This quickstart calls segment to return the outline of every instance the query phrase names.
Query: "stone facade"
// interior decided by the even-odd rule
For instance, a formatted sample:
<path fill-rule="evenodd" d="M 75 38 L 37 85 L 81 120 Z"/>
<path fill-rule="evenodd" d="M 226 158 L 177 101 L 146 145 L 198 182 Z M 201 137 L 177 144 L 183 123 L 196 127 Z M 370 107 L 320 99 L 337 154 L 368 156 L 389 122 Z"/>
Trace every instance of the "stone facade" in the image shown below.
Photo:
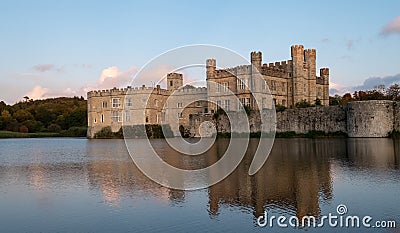
<path fill-rule="evenodd" d="M 240 105 L 239 101 L 245 106 L 256 109 L 260 106 L 264 109 L 270 109 L 273 103 L 282 105 L 291 108 L 298 102 L 304 100 L 313 103 L 320 98 L 322 105 L 329 105 L 329 68 L 320 69 L 320 77 L 316 76 L 316 49 L 306 49 L 301 45 L 291 46 L 291 60 L 266 64 L 262 64 L 262 52 L 251 52 L 251 65 L 243 65 L 226 69 L 217 69 L 216 59 L 207 59 L 206 64 L 207 87 L 183 86 L 183 74 L 173 73 L 167 74 L 167 89 L 163 89 L 158 85 L 154 87 L 129 87 L 121 89 L 116 88 L 109 90 L 94 91 L 88 92 L 88 137 L 91 138 L 104 127 L 110 126 L 112 131 L 116 132 L 124 125 L 165 124 L 169 124 L 172 130 L 176 136 L 189 129 L 191 117 L 195 115 L 213 115 L 221 106 L 225 111 L 232 112 L 239 110 Z"/>
<path fill-rule="evenodd" d="M 258 106 L 255 103 L 254 92 L 258 90 L 262 91 L 268 88 L 271 95 L 275 104 L 279 104 L 288 108 L 293 108 L 295 104 L 303 100 L 314 104 L 318 98 L 322 105 L 329 106 L 329 68 L 320 68 L 320 76 L 316 75 L 316 49 L 304 49 L 303 45 L 295 45 L 291 47 L 291 60 L 284 61 L 266 64 L 262 64 L 262 52 L 252 52 L 250 55 L 251 65 L 243 65 L 232 68 L 222 69 L 217 69 L 217 63 L 215 59 L 208 59 L 206 63 L 207 65 L 207 81 L 210 83 L 215 83 L 223 87 L 227 87 L 241 100 L 244 105 L 247 105 L 254 109 Z M 224 91 L 218 91 L 216 86 L 208 85 L 209 99 L 213 102 L 219 101 L 224 108 L 225 99 L 223 95 Z M 257 81 L 254 76 L 260 76 L 265 82 L 265 84 Z M 217 109 L 215 105 L 209 109 Z"/>

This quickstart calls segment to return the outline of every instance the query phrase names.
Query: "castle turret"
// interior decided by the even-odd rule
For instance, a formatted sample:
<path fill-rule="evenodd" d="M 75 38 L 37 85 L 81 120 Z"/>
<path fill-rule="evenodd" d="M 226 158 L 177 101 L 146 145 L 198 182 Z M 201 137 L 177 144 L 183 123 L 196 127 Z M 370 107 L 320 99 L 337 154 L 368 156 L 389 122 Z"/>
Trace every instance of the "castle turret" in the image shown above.
<path fill-rule="evenodd" d="M 167 90 L 170 91 L 174 91 L 178 89 L 183 86 L 183 75 L 178 73 L 170 73 L 168 74 L 167 75 Z"/>
<path fill-rule="evenodd" d="M 216 66 L 216 60 L 214 59 L 207 59 L 206 62 L 206 72 L 207 80 L 215 78 Z"/>
<path fill-rule="evenodd" d="M 253 51 L 255 52 L 251 52 L 251 64 L 255 67 L 257 68 L 258 72 L 261 72 L 262 58 L 262 54 L 261 52 L 257 52 Z"/>
<path fill-rule="evenodd" d="M 306 71 L 305 73 L 306 91 L 307 95 L 306 96 L 307 101 L 311 103 L 315 102 L 316 98 L 316 50 L 314 49 L 308 49 L 304 50 L 304 55 Z"/>
<path fill-rule="evenodd" d="M 304 49 L 303 45 L 295 45 L 291 46 L 292 68 L 292 74 L 293 90 L 293 105 L 294 105 L 304 99 L 305 99 L 304 93 L 305 93 L 304 89 L 305 89 L 307 84 L 305 83 L 304 76 L 305 78 L 304 69 Z"/>
<path fill-rule="evenodd" d="M 323 96 L 325 97 L 327 97 L 322 100 L 322 105 L 329 105 L 329 68 L 321 68 L 320 71 L 320 77 L 322 78 L 323 82 Z"/>

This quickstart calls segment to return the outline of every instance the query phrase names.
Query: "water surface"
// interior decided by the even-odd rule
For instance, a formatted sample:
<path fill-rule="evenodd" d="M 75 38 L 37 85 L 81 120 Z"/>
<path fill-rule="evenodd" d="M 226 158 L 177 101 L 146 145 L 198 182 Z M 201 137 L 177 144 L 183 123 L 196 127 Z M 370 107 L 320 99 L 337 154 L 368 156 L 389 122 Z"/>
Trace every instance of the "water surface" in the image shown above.
<path fill-rule="evenodd" d="M 247 176 L 248 168 L 258 141 L 252 139 L 247 155 L 236 171 L 220 183 L 209 188 L 195 191 L 184 191 L 168 189 L 151 181 L 139 171 L 130 158 L 123 140 L 98 140 L 53 138 L 49 139 L 0 139 L 0 220 L 1 232 L 268 232 L 335 232 L 339 231 L 360 232 L 400 232 L 396 229 L 338 229 L 326 227 L 322 229 L 264 228 L 257 226 L 256 219 L 266 211 L 271 214 L 300 217 L 307 215 L 319 217 L 330 212 L 335 213 L 337 205 L 346 204 L 349 214 L 368 215 L 380 220 L 396 220 L 400 225 L 400 142 L 388 139 L 277 139 L 266 164 L 253 176 Z M 228 140 L 222 138 L 203 156 L 181 156 L 167 146 L 165 140 L 152 140 L 153 145 L 166 161 L 174 166 L 190 169 L 204 167 L 218 160 L 226 148 Z"/>

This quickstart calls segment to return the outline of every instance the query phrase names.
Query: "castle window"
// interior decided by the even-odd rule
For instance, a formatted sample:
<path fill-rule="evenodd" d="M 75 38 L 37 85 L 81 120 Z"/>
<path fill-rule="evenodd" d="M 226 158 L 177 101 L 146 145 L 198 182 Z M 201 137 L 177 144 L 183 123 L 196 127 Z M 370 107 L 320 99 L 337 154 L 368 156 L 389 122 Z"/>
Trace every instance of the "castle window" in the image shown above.
<path fill-rule="evenodd" d="M 156 99 L 155 98 L 154 103 L 155 107 L 158 107 L 158 100 Z"/>
<path fill-rule="evenodd" d="M 112 106 L 113 108 L 117 108 L 120 107 L 120 99 L 118 98 L 112 98 Z"/>
<path fill-rule="evenodd" d="M 216 83 L 217 87 L 216 90 L 217 88 L 216 92 L 221 92 L 221 84 L 220 83 Z"/>
<path fill-rule="evenodd" d="M 111 118 L 112 122 L 121 122 L 121 113 L 117 111 L 113 111 L 112 114 Z"/>
<path fill-rule="evenodd" d="M 102 113 L 101 118 L 101 123 L 105 122 L 104 121 L 104 115 Z"/>
<path fill-rule="evenodd" d="M 229 82 L 224 82 L 223 84 L 223 88 L 224 92 L 228 92 L 229 88 Z"/>
<path fill-rule="evenodd" d="M 201 101 L 197 101 L 197 107 L 202 107 L 202 105 Z"/>
<path fill-rule="evenodd" d="M 105 101 L 102 102 L 102 107 L 105 108 L 107 108 L 107 102 Z"/>
<path fill-rule="evenodd" d="M 162 112 L 161 115 L 161 121 L 165 121 L 165 112 Z"/>
<path fill-rule="evenodd" d="M 226 111 L 230 111 L 230 100 L 225 100 L 225 109 Z"/>
<path fill-rule="evenodd" d="M 149 120 L 148 116 L 146 116 L 145 121 L 147 124 L 149 121 Z"/>
<path fill-rule="evenodd" d="M 133 99 L 130 98 L 126 99 L 126 105 L 127 107 L 131 107 L 132 105 L 132 100 Z"/>
<path fill-rule="evenodd" d="M 157 113 L 156 118 L 156 123 L 159 123 L 159 115 Z"/>
<path fill-rule="evenodd" d="M 282 101 L 282 105 L 286 107 L 286 100 L 284 98 Z"/>
<path fill-rule="evenodd" d="M 127 111 L 125 113 L 125 120 L 126 122 L 130 122 L 130 113 L 131 112 Z"/>
<path fill-rule="evenodd" d="M 183 106 L 183 103 L 177 103 L 177 107 L 180 108 L 184 107 Z"/>
<path fill-rule="evenodd" d="M 94 118 L 94 123 L 97 123 L 97 118 Z"/>
<path fill-rule="evenodd" d="M 239 89 L 244 90 L 245 88 L 245 84 L 243 79 L 239 79 L 237 80 L 238 82 Z"/>
<path fill-rule="evenodd" d="M 182 118 L 182 112 L 178 112 L 178 118 Z"/>
<path fill-rule="evenodd" d="M 219 100 L 216 101 L 217 109 L 221 108 L 221 101 Z"/>
<path fill-rule="evenodd" d="M 246 106 L 250 106 L 250 98 L 246 98 L 245 106 L 246 104 Z"/>
<path fill-rule="evenodd" d="M 173 86 L 173 81 L 170 81 L 170 86 Z"/>

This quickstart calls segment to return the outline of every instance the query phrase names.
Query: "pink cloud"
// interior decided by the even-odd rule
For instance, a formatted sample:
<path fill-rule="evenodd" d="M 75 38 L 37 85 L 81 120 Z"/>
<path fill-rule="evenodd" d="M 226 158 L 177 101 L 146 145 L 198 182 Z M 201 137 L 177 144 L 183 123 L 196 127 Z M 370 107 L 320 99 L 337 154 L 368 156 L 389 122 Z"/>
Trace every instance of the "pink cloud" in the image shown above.
<path fill-rule="evenodd" d="M 32 90 L 24 95 L 25 96 L 27 96 L 32 99 L 42 99 L 49 96 L 46 95 L 49 94 L 50 90 L 51 89 L 41 87 L 40 85 L 36 85 Z"/>
<path fill-rule="evenodd" d="M 396 33 L 400 33 L 400 16 L 398 16 L 392 20 L 383 27 L 381 34 L 384 35 L 392 34 Z"/>

